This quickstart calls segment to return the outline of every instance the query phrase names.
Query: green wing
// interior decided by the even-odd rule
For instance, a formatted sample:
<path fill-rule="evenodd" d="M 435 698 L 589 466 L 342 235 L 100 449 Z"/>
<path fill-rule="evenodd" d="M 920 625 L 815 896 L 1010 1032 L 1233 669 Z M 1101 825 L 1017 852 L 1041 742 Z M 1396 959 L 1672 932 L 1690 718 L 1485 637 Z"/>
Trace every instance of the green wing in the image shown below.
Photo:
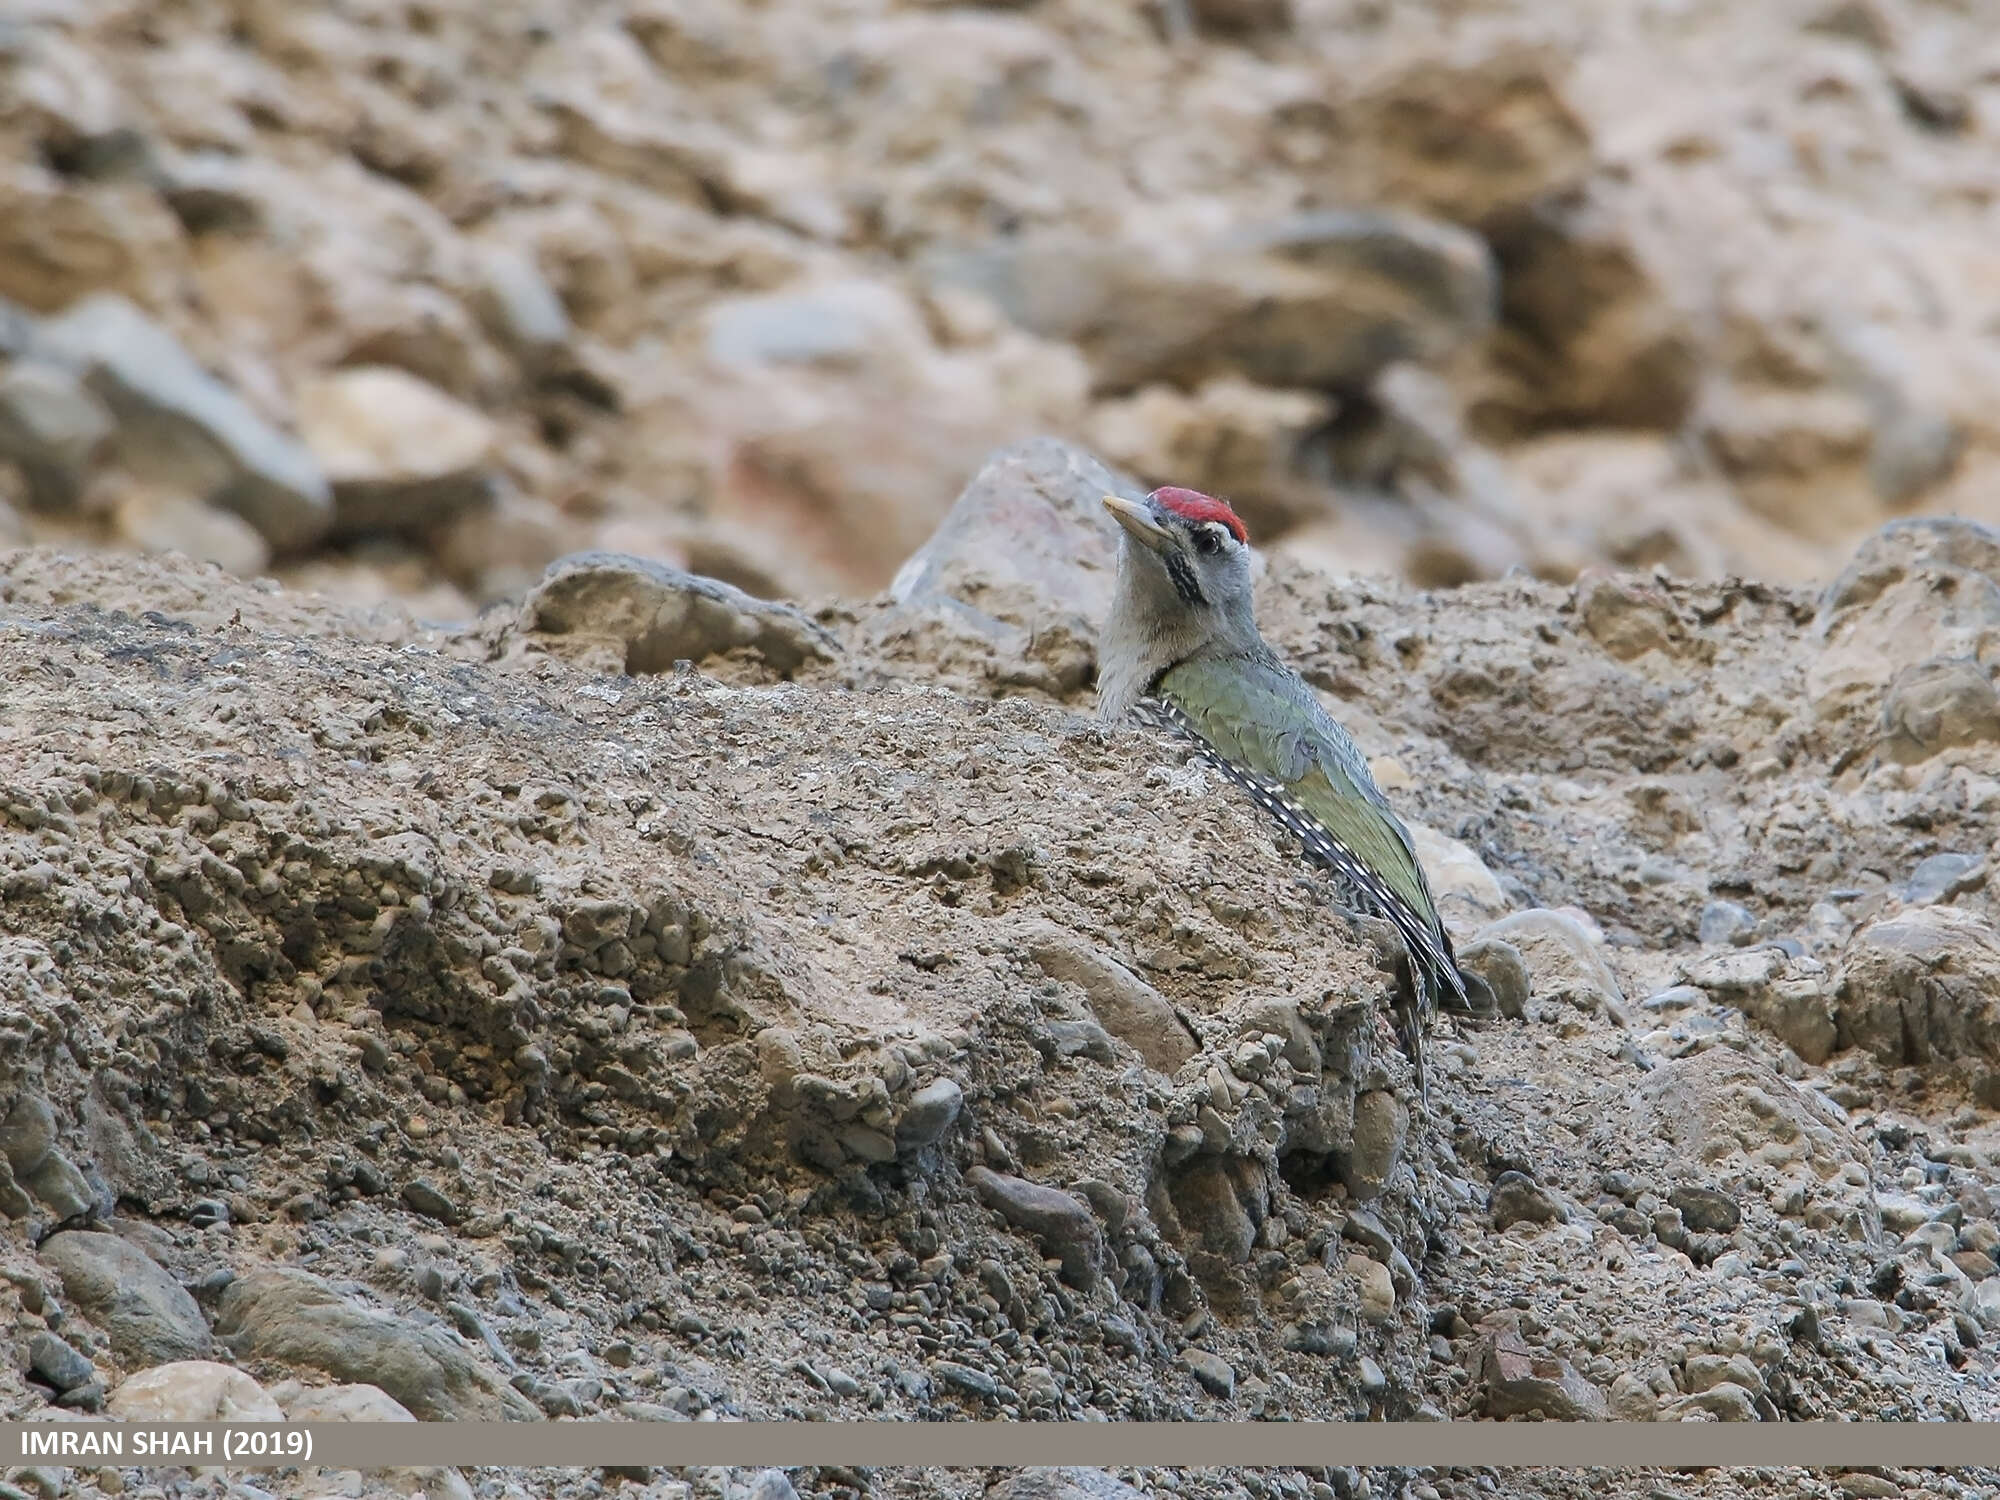
<path fill-rule="evenodd" d="M 1170 669 L 1157 684 L 1155 695 L 1175 710 L 1222 756 L 1264 781 L 1371 873 L 1438 940 L 1447 941 L 1409 834 L 1375 784 L 1359 749 L 1298 676 L 1276 661 L 1234 656 L 1221 660 L 1193 658 Z M 1303 838 L 1307 834 L 1279 807 L 1269 809 Z"/>

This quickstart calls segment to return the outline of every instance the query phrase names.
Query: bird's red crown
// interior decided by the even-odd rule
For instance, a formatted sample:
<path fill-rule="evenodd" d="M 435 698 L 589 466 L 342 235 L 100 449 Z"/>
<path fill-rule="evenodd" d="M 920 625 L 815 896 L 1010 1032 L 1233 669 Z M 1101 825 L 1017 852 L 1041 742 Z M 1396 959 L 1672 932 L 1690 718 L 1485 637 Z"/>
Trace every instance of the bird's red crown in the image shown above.
<path fill-rule="evenodd" d="M 1242 544 L 1249 541 L 1245 524 L 1228 503 L 1200 492 L 1180 487 L 1160 487 L 1149 497 L 1164 508 L 1185 519 L 1194 522 L 1219 522 L 1228 528 Z"/>

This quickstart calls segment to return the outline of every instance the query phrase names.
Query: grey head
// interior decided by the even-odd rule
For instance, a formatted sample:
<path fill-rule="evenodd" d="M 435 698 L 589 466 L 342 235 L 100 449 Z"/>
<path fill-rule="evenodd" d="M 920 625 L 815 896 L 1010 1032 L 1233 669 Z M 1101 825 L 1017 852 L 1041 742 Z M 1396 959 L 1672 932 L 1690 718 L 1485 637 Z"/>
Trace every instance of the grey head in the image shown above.
<path fill-rule="evenodd" d="M 1116 587 L 1099 650 L 1099 704 L 1101 716 L 1114 720 L 1130 709 L 1161 671 L 1200 652 L 1263 651 L 1252 603 L 1252 556 L 1245 525 L 1228 503 L 1190 489 L 1163 486 L 1139 502 L 1108 495 L 1101 502 L 1121 527 Z"/>

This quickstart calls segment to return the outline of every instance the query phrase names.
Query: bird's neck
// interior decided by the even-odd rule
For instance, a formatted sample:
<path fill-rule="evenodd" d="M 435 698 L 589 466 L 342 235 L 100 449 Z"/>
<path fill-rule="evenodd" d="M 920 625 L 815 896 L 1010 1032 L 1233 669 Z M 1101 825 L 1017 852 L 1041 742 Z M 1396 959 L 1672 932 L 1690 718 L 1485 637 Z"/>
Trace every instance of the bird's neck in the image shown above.
<path fill-rule="evenodd" d="M 1168 583 L 1163 571 L 1125 553 L 1130 542 L 1123 540 L 1111 610 L 1100 639 L 1098 691 L 1100 716 L 1111 722 L 1123 717 L 1167 670 L 1196 656 L 1265 649 L 1246 605 L 1239 621 L 1226 611 L 1188 608 Z M 1148 579 L 1147 573 L 1159 573 L 1158 581 Z"/>

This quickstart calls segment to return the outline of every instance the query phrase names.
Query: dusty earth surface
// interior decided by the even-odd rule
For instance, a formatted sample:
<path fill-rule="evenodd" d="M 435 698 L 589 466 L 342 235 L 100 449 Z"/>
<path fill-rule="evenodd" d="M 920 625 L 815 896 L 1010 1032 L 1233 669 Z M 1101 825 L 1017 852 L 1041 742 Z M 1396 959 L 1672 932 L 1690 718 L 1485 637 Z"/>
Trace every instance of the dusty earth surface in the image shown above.
<path fill-rule="evenodd" d="M 802 611 L 625 556 L 584 554 L 464 630 L 351 608 L 198 564 L 25 549 L 0 556 L 0 1059 L 0 1298 L 16 1357 L 0 1373 L 7 1415 L 81 1421 L 173 1415 L 550 1419 L 1989 1419 L 1999 1415 L 2000 953 L 1987 872 L 2000 798 L 2000 536 L 1967 522 L 1905 522 L 1872 536 L 1826 591 L 1590 573 L 1573 586 L 1516 577 L 1430 594 L 1274 561 L 1259 582 L 1265 627 L 1355 731 L 1411 821 L 1464 955 L 1494 986 L 1502 1015 L 1434 1033 L 1428 1101 L 1384 1028 L 1389 939 L 1341 915 L 1280 834 L 1168 742 L 1091 716 L 1092 635 L 1112 548 L 1095 496 L 1128 481 L 1051 440 L 996 454 L 888 594 Z M 251 1485 L 171 1471 L 37 1469 L 5 1481 L 42 1494 L 635 1494 L 776 1500 L 802 1492 L 1312 1497 L 1585 1493 L 1559 1474 L 1248 1471 L 1011 1476 L 849 1472 L 276 1474 Z M 1611 1475 L 1631 1495 L 1974 1493 L 1992 1476 L 1881 1472 Z"/>
<path fill-rule="evenodd" d="M 0 539 L 195 555 L 365 604 L 389 597 L 452 620 L 525 588 L 555 556 L 595 546 L 665 558 L 774 597 L 871 594 L 924 538 L 991 446 L 1048 430 L 1088 442 L 1145 479 L 1227 491 L 1279 551 L 1436 585 L 1529 569 L 1562 582 L 1591 562 L 1789 581 L 1826 577 L 1884 519 L 1914 510 L 2000 520 L 2000 232 L 2000 39 L 1986 5 L 1935 0 L 1683 0 L 1559 7 L 1514 0 L 507 0 L 11 0 L 0 35 Z"/>

